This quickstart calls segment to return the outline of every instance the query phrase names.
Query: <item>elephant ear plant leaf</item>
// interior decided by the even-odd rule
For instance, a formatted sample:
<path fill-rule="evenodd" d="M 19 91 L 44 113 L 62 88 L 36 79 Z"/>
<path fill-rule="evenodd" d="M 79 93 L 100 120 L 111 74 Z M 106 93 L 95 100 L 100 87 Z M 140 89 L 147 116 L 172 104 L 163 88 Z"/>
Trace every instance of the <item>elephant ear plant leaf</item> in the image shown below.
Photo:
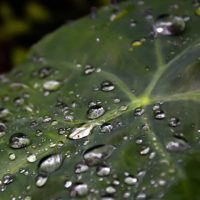
<path fill-rule="evenodd" d="M 92 199 L 153 199 L 198 200 L 200 195 L 199 187 L 200 181 L 199 169 L 200 165 L 200 28 L 199 4 L 188 0 L 169 0 L 165 1 L 156 0 L 152 1 L 129 1 L 116 5 L 112 5 L 103 8 L 94 14 L 62 27 L 43 39 L 31 49 L 29 56 L 26 61 L 8 74 L 0 76 L 0 199 L 24 200 Z"/>

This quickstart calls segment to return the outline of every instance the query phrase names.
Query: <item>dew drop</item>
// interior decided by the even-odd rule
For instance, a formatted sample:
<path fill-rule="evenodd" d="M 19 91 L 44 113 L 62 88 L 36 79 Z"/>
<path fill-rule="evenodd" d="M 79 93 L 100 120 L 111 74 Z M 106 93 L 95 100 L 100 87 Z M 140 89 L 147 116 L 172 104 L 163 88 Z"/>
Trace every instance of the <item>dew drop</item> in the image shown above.
<path fill-rule="evenodd" d="M 113 186 L 110 186 L 106 187 L 106 192 L 109 194 L 113 194 L 117 191 L 116 190 Z"/>
<path fill-rule="evenodd" d="M 43 187 L 46 183 L 48 179 L 48 178 L 49 177 L 40 175 L 36 177 L 36 183 L 35 183 L 37 187 Z"/>
<path fill-rule="evenodd" d="M 73 185 L 72 190 L 71 188 L 70 196 L 75 198 L 76 197 L 82 197 L 87 195 L 88 193 L 88 188 L 87 184 L 81 183 L 75 183 L 77 184 Z"/>
<path fill-rule="evenodd" d="M 90 134 L 91 134 L 92 130 L 96 124 L 85 124 L 77 128 L 73 129 L 72 133 L 69 135 L 69 138 L 75 140 L 80 139 L 86 137 Z"/>
<path fill-rule="evenodd" d="M 95 105 L 91 106 L 87 112 L 87 115 L 88 119 L 95 119 L 100 117 L 105 113 L 105 109 L 100 105 Z"/>
<path fill-rule="evenodd" d="M 4 174 L 2 181 L 4 185 L 8 185 L 14 181 L 14 176 L 11 174 L 6 174 L 5 176 Z"/>
<path fill-rule="evenodd" d="M 87 75 L 88 75 L 92 74 L 95 70 L 95 68 L 91 65 L 86 65 L 84 70 L 84 74 Z"/>
<path fill-rule="evenodd" d="M 128 176 L 126 178 L 125 176 L 124 182 L 128 185 L 135 185 L 138 181 L 136 177 Z"/>
<path fill-rule="evenodd" d="M 35 154 L 29 154 L 27 157 L 27 161 L 31 163 L 35 162 L 37 159 Z"/>
<path fill-rule="evenodd" d="M 105 81 L 101 83 L 101 91 L 107 92 L 111 91 L 115 89 L 115 87 L 111 81 Z"/>
<path fill-rule="evenodd" d="M 30 140 L 27 135 L 26 135 L 22 133 L 17 133 L 15 134 L 14 134 L 10 137 L 9 142 L 10 147 L 15 149 L 19 149 L 27 147 L 30 143 Z"/>
<path fill-rule="evenodd" d="M 176 127 L 180 125 L 180 122 L 178 118 L 174 117 L 170 118 L 169 122 L 169 126 L 172 127 Z"/>
<path fill-rule="evenodd" d="M 71 187 L 72 185 L 72 181 L 66 180 L 64 184 L 64 187 L 67 189 Z"/>
<path fill-rule="evenodd" d="M 164 111 L 160 109 L 158 109 L 154 111 L 154 118 L 157 120 L 161 120 L 165 118 L 166 117 Z"/>
<path fill-rule="evenodd" d="M 85 152 L 83 156 L 86 163 L 90 166 L 96 165 L 102 162 L 110 157 L 113 152 L 116 148 L 114 146 L 110 145 L 97 145 L 91 148 L 86 151 Z"/>
<path fill-rule="evenodd" d="M 100 131 L 103 133 L 109 133 L 113 130 L 113 126 L 112 125 L 108 123 L 105 123 L 101 125 Z"/>
<path fill-rule="evenodd" d="M 170 15 L 168 14 L 161 14 L 157 19 L 154 25 L 154 30 L 156 34 L 165 35 L 167 35 L 172 36 L 181 34 L 185 29 L 186 25 L 184 19 L 182 17 Z"/>
<path fill-rule="evenodd" d="M 4 136 L 5 135 L 6 125 L 5 124 L 0 122 L 0 137 Z"/>
<path fill-rule="evenodd" d="M 60 154 L 53 154 L 49 155 L 41 159 L 40 163 L 39 161 L 39 165 L 38 169 L 40 174 L 47 175 L 55 171 L 60 168 L 63 162 L 63 160 L 64 160 L 62 155 Z"/>
<path fill-rule="evenodd" d="M 38 76 L 41 78 L 45 78 L 49 76 L 52 72 L 52 68 L 48 66 L 44 67 L 43 67 L 38 70 Z"/>
<path fill-rule="evenodd" d="M 103 165 L 102 166 L 98 166 L 97 168 L 97 172 L 96 172 L 98 176 L 102 177 L 110 175 L 111 170 L 109 166 Z"/>
<path fill-rule="evenodd" d="M 144 113 L 144 109 L 141 107 L 137 107 L 134 111 L 134 116 L 140 116 Z"/>
<path fill-rule="evenodd" d="M 173 152 L 181 152 L 189 148 L 189 146 L 185 139 L 184 139 L 180 137 L 174 137 L 173 140 L 169 141 L 166 145 L 166 149 Z"/>
<path fill-rule="evenodd" d="M 16 159 L 16 155 L 14 153 L 10 153 L 9 156 L 10 161 L 11 160 L 15 160 Z"/>
<path fill-rule="evenodd" d="M 43 88 L 46 90 L 51 91 L 55 91 L 59 89 L 60 85 L 61 85 L 59 81 L 51 80 L 49 81 L 48 81 L 43 84 Z"/>
<path fill-rule="evenodd" d="M 78 174 L 87 172 L 89 168 L 88 165 L 80 163 L 76 165 L 75 168 L 75 173 Z"/>

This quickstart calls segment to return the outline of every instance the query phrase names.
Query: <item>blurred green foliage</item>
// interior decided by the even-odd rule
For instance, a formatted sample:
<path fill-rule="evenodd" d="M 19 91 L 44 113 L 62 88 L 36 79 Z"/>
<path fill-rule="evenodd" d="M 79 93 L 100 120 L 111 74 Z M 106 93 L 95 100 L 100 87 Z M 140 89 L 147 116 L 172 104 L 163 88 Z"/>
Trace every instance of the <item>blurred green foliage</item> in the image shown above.
<path fill-rule="evenodd" d="M 92 8 L 99 7 L 110 3 L 110 0 L 47 0 L 19 0 L 15 1 L 11 0 L 5 0 L 0 2 L 0 72 L 9 71 L 13 66 L 22 62 L 26 55 L 31 45 L 38 41 L 41 37 L 57 28 L 62 25 L 89 13 Z"/>

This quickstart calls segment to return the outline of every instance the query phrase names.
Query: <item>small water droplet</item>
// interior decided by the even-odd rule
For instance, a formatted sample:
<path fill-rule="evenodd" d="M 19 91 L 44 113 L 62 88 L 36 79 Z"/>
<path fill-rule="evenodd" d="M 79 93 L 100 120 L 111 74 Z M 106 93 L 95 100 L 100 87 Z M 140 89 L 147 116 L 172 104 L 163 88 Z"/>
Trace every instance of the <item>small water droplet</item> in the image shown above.
<path fill-rule="evenodd" d="M 15 160 L 16 159 L 16 155 L 14 153 L 10 153 L 9 156 L 10 161 L 11 160 Z"/>
<path fill-rule="evenodd" d="M 170 118 L 169 122 L 169 126 L 172 127 L 176 127 L 180 125 L 180 122 L 178 118 L 174 117 Z"/>
<path fill-rule="evenodd" d="M 79 139 L 86 137 L 90 134 L 91 134 L 92 130 L 96 124 L 83 124 L 83 125 L 77 128 L 73 129 L 72 133 L 69 135 L 69 138 L 74 140 Z"/>
<path fill-rule="evenodd" d="M 7 174 L 3 176 L 2 182 L 4 185 L 8 185 L 14 181 L 14 176 L 11 174 Z"/>
<path fill-rule="evenodd" d="M 64 187 L 67 189 L 71 187 L 72 185 L 72 181 L 66 180 L 64 184 Z"/>
<path fill-rule="evenodd" d="M 113 194 L 117 191 L 116 190 L 113 186 L 110 186 L 106 187 L 106 192 L 109 194 Z"/>
<path fill-rule="evenodd" d="M 64 159 L 62 155 L 60 154 L 52 154 L 47 156 L 43 158 L 42 158 L 39 164 L 39 173 L 45 175 L 47 175 L 55 171 L 60 168 L 62 164 Z"/>
<path fill-rule="evenodd" d="M 114 146 L 110 145 L 99 145 L 95 146 L 89 149 L 85 152 L 83 156 L 86 163 L 90 166 L 96 165 L 102 162 L 110 157 L 113 152 L 116 148 Z"/>
<path fill-rule="evenodd" d="M 76 197 L 82 197 L 87 195 L 88 193 L 88 188 L 87 184 L 81 183 L 78 183 L 74 184 L 70 192 L 70 196 L 75 198 Z"/>
<path fill-rule="evenodd" d="M 168 36 L 178 35 L 184 31 L 186 26 L 184 19 L 182 17 L 170 15 L 168 14 L 161 14 L 157 19 L 154 25 L 154 29 L 155 33 L 162 35 L 170 35 Z"/>
<path fill-rule="evenodd" d="M 105 81 L 101 83 L 101 90 L 107 92 L 111 91 L 115 89 L 115 87 L 111 81 Z"/>
<path fill-rule="evenodd" d="M 158 109 L 154 111 L 154 118 L 157 120 L 161 120 L 165 118 L 166 117 L 164 111 L 160 109 Z"/>
<path fill-rule="evenodd" d="M 49 76 L 52 72 L 52 68 L 48 66 L 47 66 L 40 68 L 38 71 L 38 76 L 41 78 L 45 78 Z"/>
<path fill-rule="evenodd" d="M 113 126 L 112 125 L 108 123 L 105 123 L 101 125 L 101 127 L 100 131 L 103 133 L 109 133 L 113 130 Z"/>
<path fill-rule="evenodd" d="M 140 116 L 144 113 L 144 109 L 141 107 L 137 107 L 134 111 L 134 116 Z"/>
<path fill-rule="evenodd" d="M 88 171 L 89 168 L 88 165 L 80 163 L 76 165 L 75 168 L 75 172 L 76 174 L 85 173 L 87 171 Z"/>
<path fill-rule="evenodd" d="M 37 159 L 35 154 L 29 154 L 27 157 L 27 161 L 31 163 L 35 162 Z"/>
<path fill-rule="evenodd" d="M 125 176 L 124 182 L 128 185 L 135 185 L 138 181 L 139 180 L 135 177 L 131 176 L 127 176 L 126 178 Z"/>
<path fill-rule="evenodd" d="M 107 176 L 110 175 L 111 170 L 109 166 L 103 165 L 102 166 L 98 166 L 97 169 L 97 175 L 101 177 Z"/>
<path fill-rule="evenodd" d="M 91 65 L 86 65 L 84 70 L 84 74 L 87 75 L 89 75 L 93 73 L 94 71 L 95 73 L 95 68 Z"/>
<path fill-rule="evenodd" d="M 46 90 L 50 91 L 54 91 L 58 90 L 61 84 L 59 81 L 51 80 L 50 81 L 46 81 L 43 85 L 43 88 Z"/>
<path fill-rule="evenodd" d="M 87 115 L 88 119 L 95 119 L 100 117 L 105 113 L 105 109 L 100 105 L 95 105 L 91 106 L 87 112 Z"/>
<path fill-rule="evenodd" d="M 43 187 L 46 183 L 48 179 L 48 178 L 49 177 L 40 175 L 36 177 L 36 183 L 35 183 L 37 187 Z"/>
<path fill-rule="evenodd" d="M 150 147 L 143 147 L 141 151 L 140 150 L 140 155 L 145 155 L 149 154 L 150 150 Z"/>
<path fill-rule="evenodd" d="M 15 149 L 19 149 L 27 147 L 30 143 L 30 140 L 27 135 L 26 135 L 22 133 L 15 133 L 17 134 L 13 134 L 10 138 L 9 143 L 10 147 Z"/>
<path fill-rule="evenodd" d="M 166 145 L 166 149 L 170 151 L 177 152 L 181 152 L 189 148 L 189 146 L 185 139 L 180 137 L 174 137 L 173 140 L 169 141 Z"/>

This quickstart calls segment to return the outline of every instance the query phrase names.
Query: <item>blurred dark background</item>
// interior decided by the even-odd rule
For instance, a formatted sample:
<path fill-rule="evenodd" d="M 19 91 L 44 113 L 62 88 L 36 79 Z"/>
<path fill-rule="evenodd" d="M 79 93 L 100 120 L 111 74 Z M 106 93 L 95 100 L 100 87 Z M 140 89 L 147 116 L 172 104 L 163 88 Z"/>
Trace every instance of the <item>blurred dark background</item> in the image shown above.
<path fill-rule="evenodd" d="M 26 56 L 29 48 L 36 42 L 48 33 L 54 30 L 63 24 L 67 23 L 91 12 L 91 10 L 110 3 L 111 0 L 1 0 L 0 3 L 0 73 L 6 72 L 10 70 L 14 65 L 21 63 Z"/>

